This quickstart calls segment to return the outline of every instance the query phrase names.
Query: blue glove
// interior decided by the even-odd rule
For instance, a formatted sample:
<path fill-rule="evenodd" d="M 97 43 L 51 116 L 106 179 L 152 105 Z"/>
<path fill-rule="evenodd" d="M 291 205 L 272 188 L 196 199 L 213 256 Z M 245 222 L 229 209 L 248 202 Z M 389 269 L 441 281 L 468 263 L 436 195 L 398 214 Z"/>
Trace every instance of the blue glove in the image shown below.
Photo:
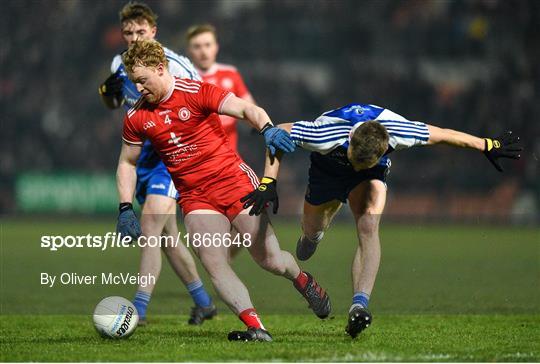
<path fill-rule="evenodd" d="M 290 136 L 285 130 L 275 127 L 271 124 L 267 123 L 263 128 L 260 133 L 264 136 L 266 145 L 269 150 L 271 155 L 275 155 L 277 149 L 287 153 L 295 151 L 295 145 Z"/>
<path fill-rule="evenodd" d="M 119 206 L 119 213 L 117 227 L 117 232 L 124 236 L 130 236 L 132 239 L 132 241 L 138 238 L 142 233 L 141 229 L 140 224 L 135 214 L 131 203 L 121 203 Z"/>

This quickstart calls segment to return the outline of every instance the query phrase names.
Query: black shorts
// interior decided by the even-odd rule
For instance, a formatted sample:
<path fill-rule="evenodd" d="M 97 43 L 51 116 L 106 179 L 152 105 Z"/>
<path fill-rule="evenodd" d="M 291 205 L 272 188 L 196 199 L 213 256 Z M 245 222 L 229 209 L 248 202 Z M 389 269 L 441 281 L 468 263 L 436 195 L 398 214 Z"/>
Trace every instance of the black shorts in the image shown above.
<path fill-rule="evenodd" d="M 307 202 L 313 205 L 319 205 L 334 200 L 338 200 L 346 204 L 349 193 L 359 184 L 364 181 L 373 179 L 380 180 L 386 184 L 386 179 L 389 172 L 389 167 L 385 165 L 378 165 L 369 169 L 356 172 L 350 164 L 339 163 L 335 158 L 317 153 L 313 152 L 310 157 L 311 163 L 309 170 L 309 180 L 305 198 Z"/>

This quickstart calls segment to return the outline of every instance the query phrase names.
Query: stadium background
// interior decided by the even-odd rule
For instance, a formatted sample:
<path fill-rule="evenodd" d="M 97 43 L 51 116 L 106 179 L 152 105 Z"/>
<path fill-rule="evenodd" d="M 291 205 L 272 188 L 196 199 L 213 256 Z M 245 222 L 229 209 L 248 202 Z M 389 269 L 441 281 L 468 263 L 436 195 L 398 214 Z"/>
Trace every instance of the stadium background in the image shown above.
<path fill-rule="evenodd" d="M 312 119 L 324 111 L 352 102 L 375 103 L 410 118 L 483 136 L 495 136 L 509 128 L 522 137 L 525 149 L 521 161 L 504 163 L 505 174 L 498 173 L 480 153 L 443 147 L 417 148 L 393 154 L 388 201 L 381 228 L 383 260 L 371 303 L 376 321 L 359 343 L 351 343 L 343 333 L 346 311 L 350 304 L 350 261 L 356 245 L 356 235 L 347 208 L 326 236 L 315 257 L 302 265 L 319 278 L 331 293 L 336 319 L 316 322 L 287 282 L 262 271 L 242 252 L 234 268 L 245 282 L 259 311 L 281 344 L 270 347 L 245 347 L 235 351 L 223 343 L 226 331 L 241 325 L 219 302 L 220 317 L 199 329 L 185 326 L 191 300 L 166 263 L 149 309 L 150 326 L 122 344 L 105 344 L 95 334 L 88 317 L 97 301 L 107 295 L 133 296 L 135 286 L 70 286 L 50 288 L 39 285 L 39 272 L 94 274 L 102 272 L 137 272 L 138 250 L 65 249 L 54 253 L 39 247 L 40 235 L 101 235 L 114 229 L 117 201 L 113 178 L 120 146 L 122 111 L 110 112 L 101 104 L 96 88 L 108 75 L 111 58 L 124 48 L 116 15 L 124 1 L 25 1 L 5 0 L 0 13 L 0 113 L 1 117 L 0 152 L 0 360 L 5 361 L 122 361 L 167 360 L 404 361 L 539 361 L 540 353 L 538 325 L 540 321 L 540 188 L 539 177 L 540 139 L 540 2 L 534 0 L 404 1 L 147 1 L 158 15 L 158 40 L 184 54 L 183 33 L 193 23 L 211 22 L 219 29 L 220 62 L 236 64 L 258 103 L 265 108 L 276 123 Z M 279 180 L 280 214 L 274 221 L 283 248 L 294 252 L 308 167 L 309 154 L 301 151 L 286 157 Z M 262 172 L 263 140 L 241 125 L 240 152 L 258 173 Z M 212 286 L 200 268 L 206 287 Z"/>
<path fill-rule="evenodd" d="M 465 131 L 481 136 L 494 136 L 509 128 L 522 137 L 526 149 L 520 162 L 506 163 L 506 174 L 497 173 L 481 154 L 443 147 L 410 150 L 393 154 L 387 214 L 400 217 L 469 219 L 480 216 L 505 221 L 537 221 L 540 202 L 539 163 L 540 148 L 539 95 L 540 91 L 539 6 L 538 1 L 423 1 L 148 1 L 158 15 L 158 39 L 169 47 L 184 54 L 183 33 L 193 23 L 210 22 L 217 27 L 221 44 L 220 61 L 238 66 L 258 103 L 265 108 L 276 123 L 312 119 L 327 110 L 352 102 L 372 103 L 384 106 L 411 119 Z M 2 16 L 0 103 L 2 112 L 0 210 L 5 214 L 29 211 L 115 211 L 114 190 L 110 188 L 119 150 L 122 111 L 112 113 L 102 105 L 96 92 L 98 84 L 108 75 L 111 58 L 123 48 L 116 14 L 124 1 L 71 1 L 7 1 Z M 282 215 L 299 213 L 307 175 L 308 153 L 300 152 L 286 158 L 279 182 Z M 240 153 L 260 173 L 262 172 L 262 140 L 241 125 Z"/>

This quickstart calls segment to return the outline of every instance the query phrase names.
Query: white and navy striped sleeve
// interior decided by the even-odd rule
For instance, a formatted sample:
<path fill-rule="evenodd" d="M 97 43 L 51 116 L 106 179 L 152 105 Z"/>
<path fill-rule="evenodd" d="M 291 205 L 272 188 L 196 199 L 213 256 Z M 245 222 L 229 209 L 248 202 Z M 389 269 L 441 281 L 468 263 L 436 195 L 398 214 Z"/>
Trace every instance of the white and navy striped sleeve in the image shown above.
<path fill-rule="evenodd" d="M 375 119 L 379 122 L 387 129 L 390 138 L 389 143 L 390 147 L 396 150 L 404 149 L 416 146 L 427 144 L 429 137 L 429 132 L 426 124 L 422 122 L 412 121 L 406 119 L 400 115 L 393 112 L 387 109 L 386 109 Z"/>
<path fill-rule="evenodd" d="M 307 150 L 326 154 L 348 141 L 350 131 L 352 127 L 351 122 L 347 120 L 335 117 L 330 117 L 323 115 L 313 121 L 300 121 L 293 123 L 292 129 L 290 134 L 294 143 L 300 147 Z"/>
<path fill-rule="evenodd" d="M 164 48 L 166 57 L 167 57 L 169 64 L 169 70 L 172 75 L 181 78 L 185 78 L 194 80 L 203 81 L 195 68 L 191 62 L 187 57 L 181 56 L 172 51 L 167 48 Z"/>

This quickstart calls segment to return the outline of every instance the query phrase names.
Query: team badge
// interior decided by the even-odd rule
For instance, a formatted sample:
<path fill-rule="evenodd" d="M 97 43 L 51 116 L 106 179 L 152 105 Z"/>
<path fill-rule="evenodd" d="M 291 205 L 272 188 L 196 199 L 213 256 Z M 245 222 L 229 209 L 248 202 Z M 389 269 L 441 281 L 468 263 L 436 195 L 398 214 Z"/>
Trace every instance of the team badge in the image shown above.
<path fill-rule="evenodd" d="M 191 114 L 189 110 L 185 107 L 183 107 L 179 110 L 178 115 L 181 121 L 186 121 L 190 118 Z"/>

